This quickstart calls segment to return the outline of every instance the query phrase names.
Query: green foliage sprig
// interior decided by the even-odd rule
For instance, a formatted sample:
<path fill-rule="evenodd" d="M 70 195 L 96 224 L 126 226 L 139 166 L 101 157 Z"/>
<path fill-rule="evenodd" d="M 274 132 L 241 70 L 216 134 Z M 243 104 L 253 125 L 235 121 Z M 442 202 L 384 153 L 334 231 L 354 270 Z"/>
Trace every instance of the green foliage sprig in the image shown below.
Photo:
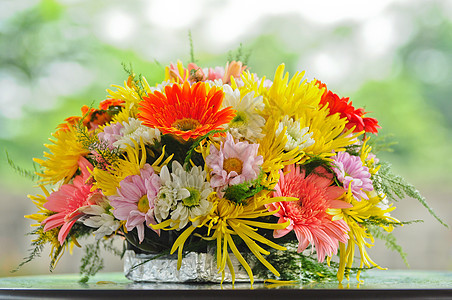
<path fill-rule="evenodd" d="M 381 240 L 385 241 L 385 246 L 390 250 L 398 252 L 407 267 L 409 267 L 409 264 L 407 258 L 407 253 L 404 252 L 402 248 L 397 242 L 395 237 L 392 233 L 388 232 L 386 232 L 383 228 L 376 226 L 371 226 L 367 228 L 372 235 L 372 236 Z"/>
<path fill-rule="evenodd" d="M 200 145 L 202 141 L 208 138 L 213 135 L 217 134 L 218 133 L 223 133 L 227 131 L 226 129 L 222 130 L 214 130 L 210 131 L 204 135 L 200 137 L 197 138 L 190 147 L 188 151 L 186 152 L 186 156 L 184 162 L 185 167 L 188 172 L 190 168 L 190 160 L 196 148 Z"/>
<path fill-rule="evenodd" d="M 246 205 L 248 199 L 253 196 L 257 194 L 263 190 L 271 190 L 266 187 L 260 184 L 262 180 L 264 174 L 261 169 L 257 179 L 230 186 L 227 187 L 225 191 L 224 198 L 225 198 L 233 202 L 237 205 Z"/>
<path fill-rule="evenodd" d="M 267 269 L 266 267 L 259 263 L 255 263 L 252 269 L 253 272 L 257 277 L 281 280 L 295 280 L 300 281 L 304 284 L 312 282 L 331 281 L 336 280 L 339 263 L 331 261 L 329 265 L 323 262 L 322 263 L 318 262 L 315 252 L 309 255 L 302 253 L 297 253 L 297 244 L 293 243 L 284 244 L 288 251 L 283 251 L 270 249 L 270 254 L 266 256 L 267 261 L 276 267 L 280 273 L 280 277 L 278 278 Z M 346 268 L 345 273 L 346 275 L 368 269 L 366 268 Z M 251 254 L 246 254 L 245 260 L 255 262 L 256 259 Z"/>
<path fill-rule="evenodd" d="M 119 159 L 120 155 L 119 147 L 110 150 L 108 143 L 104 141 L 99 140 L 98 136 L 94 134 L 90 134 L 89 130 L 83 124 L 79 123 L 76 128 L 78 133 L 78 139 L 84 148 L 90 151 L 94 151 L 107 163 L 113 163 Z M 98 164 L 98 160 L 94 160 L 94 164 L 96 164 L 96 167 L 103 169 L 103 167 Z"/>
<path fill-rule="evenodd" d="M 36 229 L 26 234 L 29 235 L 38 235 L 39 237 L 35 240 L 33 240 L 31 244 L 32 248 L 29 249 L 29 253 L 17 267 L 13 270 L 11 270 L 11 274 L 16 272 L 24 265 L 31 261 L 37 257 L 40 257 L 45 245 L 48 241 L 44 236 L 38 233 L 42 232 L 43 226 L 41 226 Z"/>
<path fill-rule="evenodd" d="M 100 240 L 93 244 L 89 244 L 85 246 L 85 253 L 81 261 L 80 274 L 84 276 L 80 279 L 80 283 L 84 283 L 88 282 L 89 278 L 94 275 L 99 271 L 103 269 L 104 265 L 103 259 L 100 254 Z"/>
<path fill-rule="evenodd" d="M 386 162 L 382 162 L 379 171 L 372 177 L 373 181 L 374 187 L 377 193 L 382 193 L 386 194 L 389 199 L 396 201 L 401 200 L 407 196 L 417 200 L 426 208 L 431 215 L 435 218 L 444 226 L 448 228 L 448 226 L 433 210 L 427 203 L 426 200 L 414 186 L 408 183 L 405 179 L 400 176 L 393 173 L 391 169 L 391 165 Z"/>
<path fill-rule="evenodd" d="M 132 81 L 135 85 L 138 88 L 137 93 L 140 98 L 140 100 L 143 100 L 143 96 L 146 96 L 147 94 L 143 80 L 143 76 L 140 74 L 138 75 L 137 76 L 133 70 L 132 63 L 131 64 L 130 62 L 128 67 L 123 61 L 121 64 L 124 70 L 128 75 L 128 76 L 132 78 Z M 157 64 L 159 65 L 158 61 Z"/>
<path fill-rule="evenodd" d="M 9 153 L 5 150 L 7 161 L 10 167 L 20 175 L 24 177 L 33 181 L 37 181 L 39 178 L 39 176 L 35 173 L 39 170 L 36 169 L 38 169 L 35 163 L 33 163 L 33 165 L 34 171 L 27 170 L 19 166 L 10 158 Z"/>
<path fill-rule="evenodd" d="M 192 63 L 196 63 L 195 54 L 194 56 L 194 51 L 193 40 L 191 30 L 189 30 L 188 33 L 189 44 L 190 50 L 190 59 Z"/>
<path fill-rule="evenodd" d="M 368 145 L 372 147 L 372 154 L 376 154 L 380 152 L 392 152 L 394 151 L 392 147 L 397 144 L 397 141 L 391 141 L 394 136 L 393 134 L 389 134 L 385 135 L 373 136 L 367 143 Z"/>
<path fill-rule="evenodd" d="M 379 218 L 375 216 L 371 216 L 367 219 L 361 219 L 358 223 L 366 227 L 373 226 L 398 226 L 409 225 L 415 223 L 422 223 L 425 221 L 421 220 L 401 221 L 393 221 L 381 218 Z"/>
<path fill-rule="evenodd" d="M 245 65 L 249 64 L 248 63 L 249 58 L 251 54 L 251 50 L 245 51 L 243 46 L 241 42 L 239 46 L 235 51 L 229 51 L 228 54 L 227 59 L 229 62 L 234 61 L 240 61 Z"/>
<path fill-rule="evenodd" d="M 35 235 L 38 237 L 32 241 L 31 246 L 29 250 L 29 255 L 25 257 L 21 263 L 15 269 L 10 272 L 12 273 L 17 272 L 20 268 L 34 259 L 41 256 L 42 251 L 47 243 L 51 243 L 51 237 L 58 236 L 58 229 L 55 228 L 49 231 L 44 232 L 44 226 L 42 225 L 26 234 L 29 235 Z M 50 272 L 52 272 L 58 259 L 62 253 L 64 246 L 60 245 L 55 247 L 51 257 L 49 268 Z"/>

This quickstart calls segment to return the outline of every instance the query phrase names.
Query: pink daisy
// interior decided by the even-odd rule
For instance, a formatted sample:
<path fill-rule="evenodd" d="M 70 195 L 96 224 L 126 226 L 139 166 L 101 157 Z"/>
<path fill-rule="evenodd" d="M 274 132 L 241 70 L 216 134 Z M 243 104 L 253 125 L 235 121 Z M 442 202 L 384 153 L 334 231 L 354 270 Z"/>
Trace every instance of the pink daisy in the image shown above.
<path fill-rule="evenodd" d="M 58 235 L 58 241 L 62 245 L 75 222 L 85 214 L 81 212 L 83 208 L 97 203 L 97 201 L 103 197 L 99 190 L 91 191 L 92 184 L 87 182 L 90 176 L 88 169 L 92 170 L 93 166 L 83 157 L 79 157 L 78 164 L 82 174 L 75 177 L 72 184 L 63 184 L 59 190 L 52 193 L 48 196 L 47 201 L 43 206 L 49 210 L 57 213 L 46 218 L 42 223 L 45 224 L 44 231 L 47 231 L 57 227 L 62 226 Z"/>
<path fill-rule="evenodd" d="M 120 220 L 126 220 L 126 229 L 130 231 L 137 227 L 138 236 L 140 243 L 144 240 L 144 222 L 149 228 L 149 224 L 157 224 L 154 218 L 154 201 L 161 185 L 160 177 L 156 174 L 154 172 L 153 168 L 147 163 L 140 172 L 140 175 L 129 175 L 120 182 L 120 186 L 117 190 L 117 195 L 109 196 L 110 204 L 114 208 L 113 215 Z M 159 234 L 159 230 L 154 230 L 158 234 Z"/>
<path fill-rule="evenodd" d="M 297 252 L 301 252 L 307 248 L 310 243 L 316 249 L 319 262 L 323 262 L 325 256 L 330 256 L 337 253 L 338 245 L 339 242 L 346 243 L 349 238 L 347 232 L 350 230 L 344 220 L 339 220 L 333 221 L 331 216 L 326 212 L 328 208 L 350 208 L 350 204 L 340 200 L 335 200 L 345 193 L 343 189 L 337 186 L 331 186 L 333 175 L 329 173 L 322 167 L 317 167 L 312 173 L 305 177 L 305 170 L 293 165 L 285 167 L 285 172 L 290 171 L 285 176 L 280 170 L 280 179 L 275 188 L 274 196 L 278 196 L 297 197 L 299 201 L 281 202 L 272 203 L 266 207 L 271 211 L 275 211 L 280 208 L 274 215 L 279 217 L 278 223 L 291 222 L 286 228 L 274 231 L 274 237 L 277 238 L 281 237 L 293 230 L 299 243 Z"/>
<path fill-rule="evenodd" d="M 110 150 L 112 150 L 116 148 L 113 144 L 122 136 L 121 134 L 121 130 L 124 126 L 119 122 L 112 124 L 108 126 L 104 127 L 104 131 L 103 132 L 99 132 L 98 135 L 99 140 L 104 141 L 106 142 Z"/>
<path fill-rule="evenodd" d="M 339 181 L 343 184 L 344 188 L 348 189 L 350 187 L 355 199 L 360 202 L 362 197 L 368 201 L 368 197 L 365 191 L 372 191 L 373 189 L 372 182 L 370 178 L 371 176 L 368 167 L 364 166 L 359 156 L 350 155 L 348 152 L 343 151 L 338 153 L 331 158 L 334 159 L 334 165 L 332 168 L 336 174 Z"/>
<path fill-rule="evenodd" d="M 232 135 L 228 133 L 225 141 L 221 143 L 220 150 L 211 144 L 210 153 L 206 158 L 206 164 L 212 169 L 211 174 L 212 176 L 210 180 L 211 187 L 216 189 L 221 197 L 223 191 L 227 186 L 239 184 L 248 181 L 256 179 L 260 171 L 260 167 L 263 162 L 263 158 L 261 155 L 257 156 L 259 144 L 251 144 L 247 142 L 239 142 L 235 143 Z"/>

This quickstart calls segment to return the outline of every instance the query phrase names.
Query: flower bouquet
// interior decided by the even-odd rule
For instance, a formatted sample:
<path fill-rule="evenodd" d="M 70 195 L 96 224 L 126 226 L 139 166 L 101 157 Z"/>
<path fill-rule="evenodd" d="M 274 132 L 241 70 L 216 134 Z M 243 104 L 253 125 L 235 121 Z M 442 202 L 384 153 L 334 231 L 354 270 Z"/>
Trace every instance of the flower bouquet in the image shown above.
<path fill-rule="evenodd" d="M 135 75 L 131 69 L 123 86 L 113 86 L 97 109 L 83 105 L 81 115 L 67 118 L 55 131 L 43 159 L 34 159 L 40 165 L 39 182 L 43 195 L 29 196 L 39 211 L 26 217 L 36 221 L 34 232 L 37 237 L 32 243 L 35 248 L 26 261 L 39 254 L 45 244 L 51 244 L 51 269 L 65 250 L 80 245 L 80 239 L 94 235 L 96 241 L 88 246 L 82 261 L 82 272 L 85 280 L 102 267 L 101 247 L 119 254 L 152 255 L 139 263 L 152 265 L 153 261 L 166 256 L 175 256 L 175 268 L 179 269 L 190 254 L 211 254 L 211 261 L 222 282 L 226 277 L 234 283 L 237 272 L 244 272 L 252 284 L 255 278 L 290 280 L 318 280 L 337 277 L 340 282 L 352 272 L 359 274 L 364 268 L 382 268 L 370 258 L 366 249 L 374 245 L 374 237 L 386 240 L 387 244 L 404 255 L 390 233 L 397 226 L 405 224 L 391 215 L 395 208 L 392 202 L 408 195 L 417 199 L 433 213 L 417 190 L 391 171 L 390 166 L 374 156 L 382 142 L 375 137 L 380 127 L 377 120 L 368 116 L 363 108 L 355 108 L 349 98 L 341 98 L 318 80 L 304 81 L 304 73 L 296 73 L 291 79 L 282 64 L 278 67 L 272 80 L 251 73 L 244 63 L 234 60 L 221 67 L 202 69 L 192 62 L 185 68 L 181 62 L 166 67 L 164 81 L 155 85 L 149 84 L 144 77 Z M 123 252 L 114 248 L 111 242 L 116 236 L 125 241 Z M 356 255 L 360 261 L 353 265 Z"/>

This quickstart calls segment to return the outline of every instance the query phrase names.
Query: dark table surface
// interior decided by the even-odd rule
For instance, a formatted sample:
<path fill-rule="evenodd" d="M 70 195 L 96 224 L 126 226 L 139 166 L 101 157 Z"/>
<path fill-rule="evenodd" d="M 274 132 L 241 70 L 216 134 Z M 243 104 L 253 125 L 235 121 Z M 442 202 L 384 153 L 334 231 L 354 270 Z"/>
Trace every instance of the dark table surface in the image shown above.
<path fill-rule="evenodd" d="M 123 298 L 146 299 L 252 299 L 267 298 L 284 299 L 304 299 L 308 298 L 323 299 L 338 299 L 342 298 L 361 299 L 379 298 L 424 299 L 452 299 L 452 272 L 436 271 L 392 270 L 385 271 L 377 270 L 369 270 L 361 275 L 362 283 L 353 278 L 340 284 L 336 281 L 304 284 L 280 285 L 255 283 L 251 288 L 250 284 L 204 284 L 144 283 L 135 283 L 126 279 L 122 273 L 100 273 L 90 279 L 88 283 L 79 283 L 80 276 L 76 274 L 68 274 L 12 277 L 0 278 L 0 299 L 82 299 Z"/>

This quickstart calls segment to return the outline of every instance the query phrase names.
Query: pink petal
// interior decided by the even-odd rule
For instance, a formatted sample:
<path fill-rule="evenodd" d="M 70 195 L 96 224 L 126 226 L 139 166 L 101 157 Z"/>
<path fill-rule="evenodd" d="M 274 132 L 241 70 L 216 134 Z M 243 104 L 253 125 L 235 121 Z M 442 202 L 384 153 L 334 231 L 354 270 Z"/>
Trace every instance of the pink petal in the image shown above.
<path fill-rule="evenodd" d="M 58 236 L 58 240 L 62 246 L 67 236 L 70 231 L 70 230 L 76 221 L 77 220 L 73 220 L 73 221 L 68 222 L 63 225 L 60 230 Z"/>

